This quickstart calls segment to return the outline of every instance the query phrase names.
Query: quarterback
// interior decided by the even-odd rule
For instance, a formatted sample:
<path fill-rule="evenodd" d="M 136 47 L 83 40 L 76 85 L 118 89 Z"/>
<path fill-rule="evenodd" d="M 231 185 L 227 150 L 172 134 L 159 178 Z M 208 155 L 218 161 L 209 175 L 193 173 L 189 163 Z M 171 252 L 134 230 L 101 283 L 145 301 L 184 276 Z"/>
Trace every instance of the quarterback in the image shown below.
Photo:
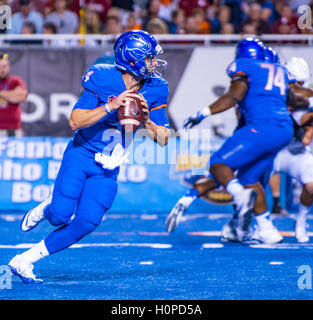
<path fill-rule="evenodd" d="M 69 123 L 74 132 L 73 138 L 69 143 L 65 151 L 52 196 L 27 213 L 22 220 L 21 225 L 22 231 L 28 231 L 32 229 L 45 219 L 54 226 L 58 227 L 43 240 L 25 252 L 16 256 L 9 262 L 9 266 L 14 274 L 21 278 L 26 283 L 43 283 L 32 272 L 34 263 L 47 256 L 69 247 L 94 230 L 101 222 L 106 211 L 110 209 L 117 193 L 117 176 L 119 172 L 119 166 L 126 161 L 125 142 L 123 131 L 118 119 L 117 110 L 127 102 L 139 96 L 146 115 L 144 121 L 145 128 L 148 129 L 153 139 L 165 145 L 170 131 L 165 110 L 169 93 L 167 81 L 162 77 L 166 62 L 155 58 L 163 51 L 153 36 L 146 32 L 137 30 L 124 33 L 117 39 L 114 46 L 115 60 L 115 65 L 99 64 L 91 66 L 86 72 L 82 79 L 83 92 L 73 109 Z"/>

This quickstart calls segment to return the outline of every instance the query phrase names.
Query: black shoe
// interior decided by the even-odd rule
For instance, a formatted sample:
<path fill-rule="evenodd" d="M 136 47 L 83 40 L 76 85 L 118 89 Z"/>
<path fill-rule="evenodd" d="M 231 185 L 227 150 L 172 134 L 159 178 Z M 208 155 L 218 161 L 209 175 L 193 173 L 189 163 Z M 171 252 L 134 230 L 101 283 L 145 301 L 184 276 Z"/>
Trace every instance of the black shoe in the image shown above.
<path fill-rule="evenodd" d="M 283 209 L 280 203 L 274 203 L 272 209 L 271 213 L 274 214 L 286 215 L 287 213 L 285 209 Z"/>

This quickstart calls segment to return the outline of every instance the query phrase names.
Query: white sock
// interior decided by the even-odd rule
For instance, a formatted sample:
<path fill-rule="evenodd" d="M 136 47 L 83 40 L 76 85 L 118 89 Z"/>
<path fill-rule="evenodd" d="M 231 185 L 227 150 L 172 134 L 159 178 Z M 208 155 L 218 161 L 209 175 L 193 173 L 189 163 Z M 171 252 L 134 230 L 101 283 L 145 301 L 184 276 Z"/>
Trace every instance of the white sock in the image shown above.
<path fill-rule="evenodd" d="M 272 224 L 271 220 L 270 219 L 270 212 L 268 211 L 265 212 L 257 215 L 255 215 L 256 221 L 259 227 L 262 228 L 270 227 Z"/>
<path fill-rule="evenodd" d="M 25 252 L 20 255 L 22 258 L 33 264 L 34 263 L 43 258 L 49 255 L 49 253 L 45 245 L 44 240 L 41 241 Z"/>
<path fill-rule="evenodd" d="M 200 197 L 199 192 L 194 188 L 190 188 L 186 193 L 184 196 L 179 199 L 178 203 L 180 203 L 184 205 L 186 209 L 197 199 Z"/>
<path fill-rule="evenodd" d="M 306 221 L 306 219 L 307 215 L 310 210 L 310 207 L 305 206 L 301 204 L 299 206 L 299 210 L 297 216 L 297 221 L 302 221 L 302 222 Z"/>
<path fill-rule="evenodd" d="M 239 183 L 238 179 L 234 178 L 227 183 L 226 187 L 226 191 L 229 193 L 235 198 L 237 194 L 241 192 L 245 188 Z"/>
<path fill-rule="evenodd" d="M 179 203 L 182 203 L 187 209 L 197 198 L 193 196 L 183 196 L 179 201 Z"/>

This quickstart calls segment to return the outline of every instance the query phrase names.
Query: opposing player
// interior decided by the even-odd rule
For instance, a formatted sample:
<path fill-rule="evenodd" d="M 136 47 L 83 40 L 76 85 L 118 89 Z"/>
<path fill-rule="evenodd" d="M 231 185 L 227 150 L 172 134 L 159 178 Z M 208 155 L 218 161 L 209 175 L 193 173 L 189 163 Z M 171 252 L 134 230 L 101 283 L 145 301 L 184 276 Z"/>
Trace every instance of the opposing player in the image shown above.
<path fill-rule="evenodd" d="M 56 180 L 53 195 L 26 214 L 21 223 L 21 229 L 28 232 L 46 218 L 54 226 L 60 226 L 43 240 L 24 253 L 15 256 L 9 263 L 12 272 L 19 277 L 26 283 L 43 283 L 32 272 L 33 264 L 42 258 L 69 247 L 94 230 L 101 222 L 104 214 L 111 207 L 117 192 L 117 178 L 119 167 L 125 160 L 124 140 L 122 136 L 122 130 L 118 123 L 117 110 L 128 101 L 139 95 L 146 114 L 144 125 L 150 132 L 152 137 L 162 144 L 166 143 L 169 134 L 168 121 L 165 111 L 169 92 L 167 81 L 163 79 L 159 69 L 164 69 L 166 62 L 155 58 L 163 51 L 153 36 L 143 31 L 129 31 L 118 38 L 114 44 L 115 60 L 115 65 L 98 64 L 89 68 L 82 79 L 83 92 L 73 109 L 69 123 L 75 133 L 64 154 L 60 170 Z M 99 163 L 95 155 L 102 152 Z"/>
<path fill-rule="evenodd" d="M 298 139 L 294 138 L 290 144 L 286 148 L 279 152 L 274 162 L 274 169 L 273 173 L 285 173 L 298 181 L 302 186 L 302 190 L 300 198 L 300 204 L 299 211 L 296 218 L 295 229 L 295 234 L 297 241 L 301 243 L 310 241 L 306 229 L 306 218 L 313 202 L 313 156 L 310 148 L 308 145 L 312 142 L 313 134 L 313 112 L 303 111 L 294 111 L 293 116 L 297 123 L 304 128 L 302 135 L 302 139 Z M 308 88 L 311 77 L 311 72 L 308 64 L 303 58 L 293 57 L 287 62 L 286 66 L 289 72 L 291 73 L 295 80 L 291 85 L 298 93 L 308 97 L 313 107 L 313 90 Z"/>
<path fill-rule="evenodd" d="M 280 235 L 269 219 L 264 190 L 259 182 L 270 168 L 277 153 L 292 140 L 293 132 L 293 124 L 286 103 L 289 78 L 286 69 L 280 65 L 265 62 L 265 53 L 263 44 L 256 39 L 251 38 L 240 41 L 236 51 L 236 59 L 228 68 L 228 74 L 232 79 L 230 88 L 227 93 L 215 102 L 187 119 L 184 123 L 184 127 L 192 128 L 206 117 L 227 110 L 238 103 L 245 120 L 245 125 L 238 129 L 211 158 L 210 165 L 210 171 L 214 179 L 215 185 L 223 185 L 232 196 L 238 211 L 238 218 L 235 226 L 238 241 L 243 241 L 248 234 L 252 207 L 256 215 L 256 219 L 261 231 L 262 240 L 270 238 L 270 241 L 277 242 L 282 239 Z M 179 214 L 171 213 L 167 220 L 168 230 L 176 219 Z M 234 170 L 238 170 L 237 179 L 234 174 Z"/>

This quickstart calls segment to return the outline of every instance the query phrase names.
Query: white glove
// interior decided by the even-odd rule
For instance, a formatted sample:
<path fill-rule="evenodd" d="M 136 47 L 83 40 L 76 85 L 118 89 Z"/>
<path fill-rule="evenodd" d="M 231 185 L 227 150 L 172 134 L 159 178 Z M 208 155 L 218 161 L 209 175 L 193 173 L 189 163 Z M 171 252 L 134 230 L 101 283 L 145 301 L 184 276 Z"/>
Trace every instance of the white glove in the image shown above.
<path fill-rule="evenodd" d="M 128 156 L 129 154 L 125 150 L 120 143 L 118 143 L 113 150 L 112 154 L 110 156 L 103 154 L 99 152 L 95 154 L 95 160 L 96 162 L 101 164 L 104 169 L 107 169 L 112 170 L 124 164 L 129 162 Z"/>

